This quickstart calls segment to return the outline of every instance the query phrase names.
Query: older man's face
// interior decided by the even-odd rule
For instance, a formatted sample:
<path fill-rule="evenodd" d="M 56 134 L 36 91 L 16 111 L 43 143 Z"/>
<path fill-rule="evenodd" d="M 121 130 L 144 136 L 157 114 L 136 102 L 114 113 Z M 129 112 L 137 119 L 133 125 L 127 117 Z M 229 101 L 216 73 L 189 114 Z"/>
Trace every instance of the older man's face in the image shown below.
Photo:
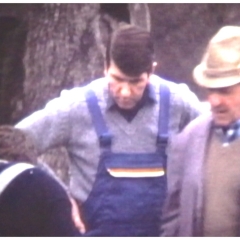
<path fill-rule="evenodd" d="M 240 84 L 237 84 L 232 86 L 228 87 L 212 89 L 208 89 L 208 100 L 211 106 L 212 111 L 213 115 L 213 119 L 216 125 L 223 126 L 227 126 L 238 119 L 240 119 Z"/>

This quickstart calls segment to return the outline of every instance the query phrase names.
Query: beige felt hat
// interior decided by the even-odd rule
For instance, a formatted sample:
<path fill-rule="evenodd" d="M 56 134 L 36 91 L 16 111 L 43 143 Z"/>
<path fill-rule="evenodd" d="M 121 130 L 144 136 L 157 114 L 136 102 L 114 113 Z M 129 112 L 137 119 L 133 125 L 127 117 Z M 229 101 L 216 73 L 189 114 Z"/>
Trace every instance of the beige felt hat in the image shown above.
<path fill-rule="evenodd" d="M 220 29 L 213 37 L 210 41 L 208 45 L 205 53 L 201 62 L 193 71 L 193 76 L 196 83 L 201 86 L 208 88 L 219 88 L 231 86 L 236 84 L 240 82 L 240 27 L 236 26 L 225 26 Z"/>

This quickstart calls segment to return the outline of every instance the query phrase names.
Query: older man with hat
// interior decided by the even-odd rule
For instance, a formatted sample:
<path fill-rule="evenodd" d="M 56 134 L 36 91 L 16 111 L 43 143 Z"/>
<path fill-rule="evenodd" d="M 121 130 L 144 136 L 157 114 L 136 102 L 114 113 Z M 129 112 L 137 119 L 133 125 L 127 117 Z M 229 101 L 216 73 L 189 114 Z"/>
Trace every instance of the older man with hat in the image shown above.
<path fill-rule="evenodd" d="M 208 101 L 211 106 L 211 110 L 208 114 L 204 114 L 191 122 L 178 136 L 173 139 L 170 149 L 168 172 L 168 195 L 164 209 L 162 233 L 163 236 L 240 236 L 240 127 L 240 26 L 224 26 L 213 37 L 210 41 L 200 64 L 194 68 L 193 74 L 195 82 L 208 90 Z"/>

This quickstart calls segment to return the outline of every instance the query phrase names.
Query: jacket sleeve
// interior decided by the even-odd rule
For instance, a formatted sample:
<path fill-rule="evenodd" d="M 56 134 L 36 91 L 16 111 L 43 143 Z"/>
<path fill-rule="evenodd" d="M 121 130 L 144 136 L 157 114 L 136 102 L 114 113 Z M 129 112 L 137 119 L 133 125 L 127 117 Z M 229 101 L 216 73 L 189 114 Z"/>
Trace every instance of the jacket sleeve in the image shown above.
<path fill-rule="evenodd" d="M 50 176 L 44 172 L 39 170 L 39 184 L 40 191 L 42 192 L 42 196 L 38 198 L 40 198 L 44 204 L 42 206 L 42 213 L 44 217 L 41 219 L 43 220 L 42 225 L 43 226 L 42 231 L 42 236 L 79 236 L 81 235 L 79 231 L 75 226 L 72 219 L 72 207 L 71 203 L 67 194 L 57 181 Z"/>
<path fill-rule="evenodd" d="M 178 88 L 177 91 L 182 101 L 182 111 L 180 123 L 180 131 L 182 131 L 188 123 L 197 117 L 201 114 L 207 111 L 209 111 L 209 109 L 200 101 L 195 93 L 191 91 L 187 85 L 183 83 L 179 83 L 181 84 L 178 84 Z"/>
<path fill-rule="evenodd" d="M 68 194 L 70 194 L 69 189 L 69 188 L 63 181 L 55 172 L 48 164 L 42 161 L 40 162 L 38 162 L 37 165 L 38 167 L 49 175 L 57 181 L 67 193 Z"/>
<path fill-rule="evenodd" d="M 169 150 L 169 156 L 167 168 L 167 185 L 168 183 L 167 191 L 167 195 L 162 214 L 162 220 L 160 232 L 160 236 L 178 236 L 179 222 L 180 201 L 182 176 L 184 175 L 184 161 L 183 152 L 180 147 L 178 141 L 179 143 L 179 135 L 171 139 Z"/>
<path fill-rule="evenodd" d="M 27 236 L 40 237 L 77 236 L 81 235 L 75 226 L 72 220 L 71 205 L 69 198 L 63 188 L 52 178 L 46 173 L 40 169 L 34 168 L 25 171 L 16 177 L 1 195 L 0 214 L 1 221 L 0 222 L 0 227 L 1 231 L 0 235 L 5 236 Z"/>

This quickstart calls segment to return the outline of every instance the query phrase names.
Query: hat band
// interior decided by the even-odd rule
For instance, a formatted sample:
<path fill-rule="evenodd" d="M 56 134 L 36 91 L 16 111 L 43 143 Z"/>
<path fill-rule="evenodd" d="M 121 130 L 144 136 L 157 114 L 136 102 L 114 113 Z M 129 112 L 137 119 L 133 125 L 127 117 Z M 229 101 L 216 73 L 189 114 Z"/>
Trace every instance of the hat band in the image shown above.
<path fill-rule="evenodd" d="M 220 78 L 229 77 L 236 76 L 240 76 L 240 69 L 222 70 L 224 71 L 218 70 L 209 69 L 204 71 L 204 75 L 209 78 Z"/>

